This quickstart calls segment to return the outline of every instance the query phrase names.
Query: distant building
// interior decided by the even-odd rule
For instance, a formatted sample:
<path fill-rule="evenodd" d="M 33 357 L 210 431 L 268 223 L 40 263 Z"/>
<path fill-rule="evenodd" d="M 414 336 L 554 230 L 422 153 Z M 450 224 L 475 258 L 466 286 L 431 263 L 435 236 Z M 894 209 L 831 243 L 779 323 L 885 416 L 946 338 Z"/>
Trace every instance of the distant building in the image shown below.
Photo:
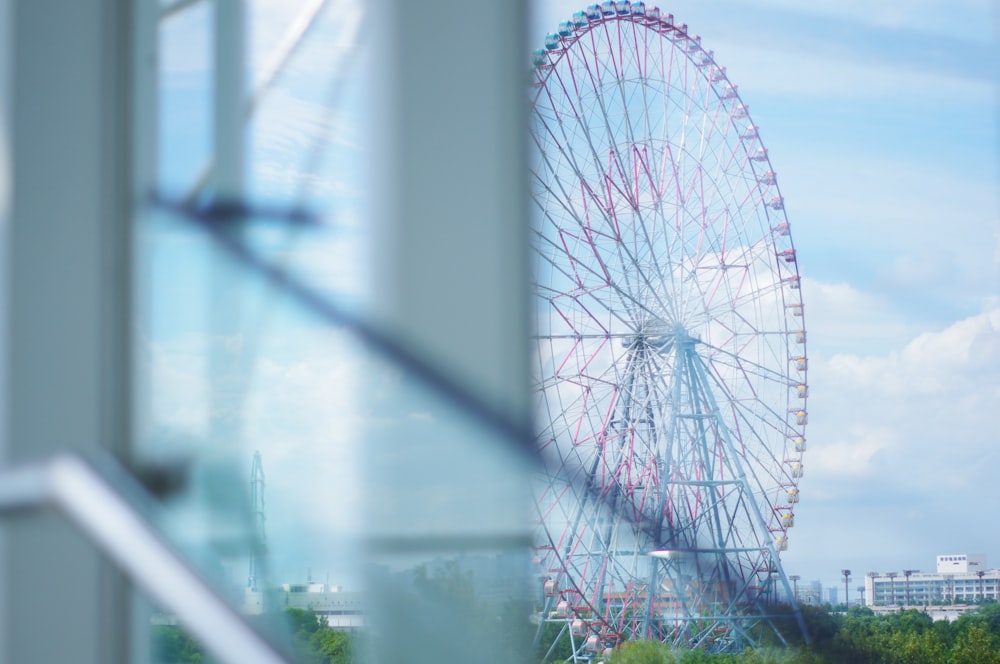
<path fill-rule="evenodd" d="M 985 555 L 981 554 L 946 554 L 937 556 L 936 561 L 937 573 L 942 574 L 965 574 L 974 573 L 980 570 L 985 570 L 987 565 L 987 560 Z"/>
<path fill-rule="evenodd" d="M 304 583 L 302 584 L 284 584 L 279 588 L 263 592 L 246 589 L 244 599 L 243 612 L 248 615 L 261 615 L 265 610 L 265 605 L 268 610 L 283 610 L 289 608 L 308 609 L 316 613 L 331 629 L 346 630 L 362 629 L 365 625 L 365 613 L 362 593 L 345 591 L 339 586 L 320 583 Z"/>
<path fill-rule="evenodd" d="M 819 605 L 823 603 L 822 594 L 822 583 L 818 579 L 813 581 L 799 585 L 798 592 L 798 598 L 800 603 L 812 605 Z"/>
<path fill-rule="evenodd" d="M 839 588 L 836 586 L 832 586 L 827 588 L 827 602 L 831 605 L 837 605 L 839 602 Z"/>
<path fill-rule="evenodd" d="M 988 569 L 986 556 L 982 554 L 945 554 L 936 556 L 936 572 L 924 572 L 911 570 L 884 573 L 872 572 L 865 576 L 865 604 L 872 607 L 885 606 L 917 606 L 972 603 L 984 599 L 1000 600 L 1000 569 Z"/>

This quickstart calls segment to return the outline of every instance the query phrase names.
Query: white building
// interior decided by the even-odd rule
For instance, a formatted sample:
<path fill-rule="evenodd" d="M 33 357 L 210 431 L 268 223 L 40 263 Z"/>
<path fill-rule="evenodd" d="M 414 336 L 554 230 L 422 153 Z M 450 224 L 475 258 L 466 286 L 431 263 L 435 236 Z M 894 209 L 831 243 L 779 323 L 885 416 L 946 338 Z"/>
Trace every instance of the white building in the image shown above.
<path fill-rule="evenodd" d="M 365 614 L 362 593 L 343 590 L 341 586 L 310 582 L 301 584 L 284 584 L 278 589 L 263 592 L 246 589 L 243 610 L 246 615 L 258 615 L 264 612 L 266 603 L 268 610 L 281 610 L 292 608 L 313 610 L 330 628 L 341 630 L 351 630 L 360 629 L 365 626 Z"/>
<path fill-rule="evenodd" d="M 865 578 L 865 603 L 869 606 L 923 606 L 937 604 L 955 604 L 972 603 L 982 599 L 1000 600 L 1000 569 L 988 569 L 986 556 L 982 554 L 946 554 L 936 556 L 936 572 L 921 572 L 917 570 L 904 570 L 896 572 L 869 572 Z"/>
<path fill-rule="evenodd" d="M 981 570 L 985 570 L 987 566 L 986 556 L 982 554 L 946 554 L 937 556 L 936 561 L 937 573 L 942 574 L 964 574 L 975 573 Z"/>

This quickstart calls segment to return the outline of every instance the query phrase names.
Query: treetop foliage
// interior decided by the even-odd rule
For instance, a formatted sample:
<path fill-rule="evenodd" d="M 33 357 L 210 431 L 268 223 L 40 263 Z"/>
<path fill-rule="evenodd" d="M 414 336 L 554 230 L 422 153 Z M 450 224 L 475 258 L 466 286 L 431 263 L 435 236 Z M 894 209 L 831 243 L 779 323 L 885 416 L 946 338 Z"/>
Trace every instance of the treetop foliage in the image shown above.
<path fill-rule="evenodd" d="M 311 610 L 288 608 L 283 613 L 287 629 L 282 631 L 291 638 L 290 649 L 295 656 L 295 661 L 304 664 L 349 664 L 354 661 L 354 648 L 356 637 L 349 632 L 336 631 L 328 627 L 323 619 Z M 179 664 L 210 662 L 200 646 L 181 627 L 172 625 L 153 626 L 152 633 L 152 660 L 160 664 Z"/>
<path fill-rule="evenodd" d="M 812 638 L 810 645 L 792 642 L 785 648 L 769 646 L 739 654 L 709 654 L 699 651 L 677 651 L 664 644 L 644 642 L 627 642 L 618 647 L 607 660 L 606 664 L 938 664 L 1000 664 L 1000 604 L 984 604 L 976 611 L 965 614 L 954 622 L 934 621 L 924 612 L 912 609 L 877 615 L 868 607 L 853 607 L 846 613 L 834 613 L 823 607 L 803 607 L 803 615 Z"/>

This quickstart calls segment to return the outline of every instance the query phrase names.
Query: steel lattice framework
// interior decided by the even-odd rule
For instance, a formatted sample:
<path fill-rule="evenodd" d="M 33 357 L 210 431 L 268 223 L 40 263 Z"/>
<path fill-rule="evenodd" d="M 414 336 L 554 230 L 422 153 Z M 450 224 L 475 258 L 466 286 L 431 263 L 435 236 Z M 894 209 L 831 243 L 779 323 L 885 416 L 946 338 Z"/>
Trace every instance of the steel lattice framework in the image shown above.
<path fill-rule="evenodd" d="M 781 588 L 792 597 L 778 555 L 786 546 L 802 470 L 807 397 L 805 333 L 797 260 L 776 178 L 758 131 L 725 70 L 684 26 L 642 2 L 604 2 L 572 15 L 534 54 L 533 114 L 537 345 L 535 368 L 540 450 L 549 464 L 535 496 L 539 515 L 538 562 L 542 588 L 539 639 L 571 638 L 575 659 L 586 659 L 625 639 L 657 639 L 681 646 L 723 651 L 752 646 L 770 626 L 769 611 Z"/>
<path fill-rule="evenodd" d="M 259 591 L 259 584 L 263 581 L 262 574 L 264 570 L 264 558 L 267 552 L 266 529 L 265 480 L 260 451 L 255 451 L 252 461 L 250 477 L 250 487 L 251 509 L 253 524 L 253 536 L 249 560 L 249 568 L 247 588 L 253 591 Z"/>

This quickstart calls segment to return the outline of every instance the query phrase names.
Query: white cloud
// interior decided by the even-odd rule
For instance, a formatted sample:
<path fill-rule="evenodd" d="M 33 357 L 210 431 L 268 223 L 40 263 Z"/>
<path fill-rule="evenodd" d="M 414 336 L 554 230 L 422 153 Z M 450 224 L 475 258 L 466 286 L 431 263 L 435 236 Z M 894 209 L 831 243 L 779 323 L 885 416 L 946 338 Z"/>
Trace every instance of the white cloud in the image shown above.
<path fill-rule="evenodd" d="M 898 447 L 898 433 L 890 428 L 882 426 L 869 427 L 854 426 L 849 428 L 840 439 L 816 444 L 807 454 L 810 483 L 812 479 L 824 480 L 820 487 L 832 485 L 831 480 L 836 481 L 845 478 L 871 477 L 883 468 L 876 462 L 883 451 Z M 819 495 L 818 498 L 828 498 L 834 495 L 824 488 L 828 495 Z"/>
<path fill-rule="evenodd" d="M 857 348 L 859 340 L 863 340 L 864 347 L 870 352 L 877 353 L 899 347 L 916 332 L 915 324 L 904 317 L 885 297 L 860 290 L 846 282 L 827 283 L 808 278 L 802 278 L 802 287 L 806 321 L 810 344 L 809 348 L 810 358 L 817 361 L 848 349 Z"/>
<path fill-rule="evenodd" d="M 793 144 L 779 163 L 788 164 L 790 170 L 778 172 L 805 274 L 840 275 L 845 279 L 875 286 L 887 298 L 908 297 L 917 307 L 910 313 L 928 315 L 938 310 L 951 308 L 950 315 L 974 311 L 996 290 L 1000 269 L 996 254 L 996 185 L 988 167 L 958 172 L 948 163 L 940 163 L 931 152 L 919 155 L 890 154 L 891 146 L 870 146 L 875 153 L 855 156 L 848 147 L 812 147 L 805 152 Z M 967 164 L 979 163 L 987 154 L 971 154 Z"/>
<path fill-rule="evenodd" d="M 899 351 L 880 356 L 865 356 L 853 354 L 837 354 L 830 359 L 827 365 L 833 379 L 838 385 L 867 391 L 874 396 L 915 398 L 921 395 L 953 400 L 971 398 L 981 395 L 993 398 L 994 403 L 1000 403 L 1000 384 L 995 381 L 1000 375 L 1000 308 L 960 321 L 939 332 L 926 332 L 916 337 Z M 993 382 L 983 382 L 992 376 Z"/>
<path fill-rule="evenodd" d="M 797 507 L 797 525 L 791 537 L 790 573 L 822 574 L 823 566 L 863 565 L 868 569 L 915 567 L 929 564 L 934 554 L 948 548 L 998 551 L 1000 539 L 980 524 L 988 523 L 1000 505 L 1000 496 L 987 488 L 995 485 L 995 470 L 1000 459 L 1000 438 L 989 419 L 1000 403 L 1000 308 L 995 307 L 938 329 L 905 335 L 905 340 L 893 342 L 910 326 L 904 324 L 875 348 L 866 344 L 876 299 L 844 285 L 815 284 L 814 291 L 825 294 L 825 304 L 839 302 L 840 334 L 853 335 L 854 341 L 833 354 L 824 353 L 827 342 L 816 334 L 811 336 L 809 448 L 804 456 L 805 476 L 801 483 L 802 501 Z M 940 528 L 928 533 L 927 523 L 941 524 Z"/>
<path fill-rule="evenodd" d="M 891 349 L 868 352 L 840 352 L 826 358 L 821 354 L 811 363 L 809 448 L 805 455 L 806 477 L 803 481 L 803 501 L 841 502 L 843 507 L 861 503 L 873 504 L 923 502 L 925 509 L 944 509 L 950 501 L 967 501 L 970 515 L 983 510 L 977 487 L 992 476 L 991 466 L 1000 454 L 1000 440 L 985 418 L 1000 404 L 1000 308 L 958 321 L 940 330 L 924 332 Z"/>

